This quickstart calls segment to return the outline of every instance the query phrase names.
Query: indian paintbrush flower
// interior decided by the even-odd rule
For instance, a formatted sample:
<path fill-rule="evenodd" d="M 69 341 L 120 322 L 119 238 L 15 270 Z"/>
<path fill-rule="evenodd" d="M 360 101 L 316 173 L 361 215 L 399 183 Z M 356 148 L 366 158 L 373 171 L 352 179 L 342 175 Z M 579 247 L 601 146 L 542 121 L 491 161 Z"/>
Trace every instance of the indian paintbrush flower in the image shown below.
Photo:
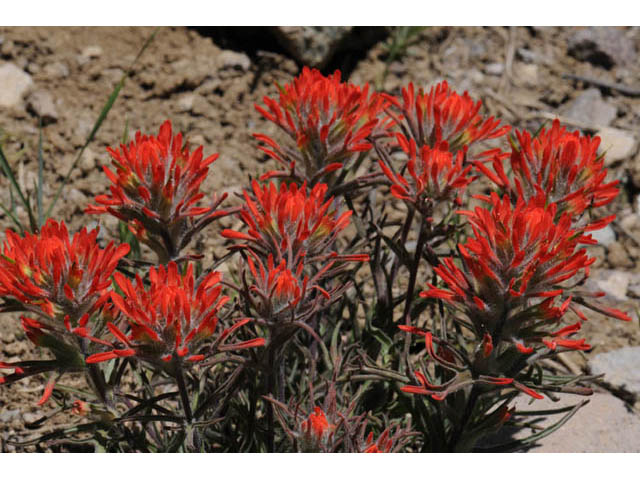
<path fill-rule="evenodd" d="M 497 157 L 492 160 L 493 172 L 482 162 L 477 162 L 476 167 L 497 185 L 510 194 L 513 202 L 520 198 L 526 201 L 543 191 L 547 202 L 558 204 L 558 215 L 567 212 L 572 216 L 574 225 L 580 224 L 587 231 L 601 229 L 614 219 L 614 215 L 598 220 L 581 220 L 581 216 L 587 209 L 600 207 L 612 202 L 619 192 L 619 180 L 606 182 L 607 171 L 604 167 L 604 157 L 598 154 L 600 138 L 581 135 L 578 131 L 569 133 L 556 119 L 550 129 L 543 129 L 534 137 L 527 131 L 516 131 L 516 141 L 512 141 L 510 163 L 512 179 L 506 175 L 502 158 Z"/>
<path fill-rule="evenodd" d="M 415 140 L 412 138 L 408 140 L 402 134 L 397 134 L 398 143 L 407 156 L 406 170 L 409 175 L 405 176 L 393 172 L 390 166 L 385 164 L 383 158 L 379 159 L 379 164 L 386 177 L 390 180 L 392 195 L 413 205 L 420 211 L 426 212 L 431 209 L 426 206 L 426 202 L 443 202 L 449 200 L 457 200 L 460 204 L 460 195 L 469 184 L 476 178 L 470 175 L 472 168 L 471 164 L 465 165 L 466 147 L 461 149 L 455 154 L 451 153 L 446 142 L 438 143 L 432 148 L 425 144 L 418 153 Z M 405 171 L 404 167 L 400 170 Z"/>
<path fill-rule="evenodd" d="M 70 316 L 70 322 L 75 325 L 86 314 L 92 314 L 107 300 L 111 283 L 110 278 L 118 263 L 129 251 L 129 244 L 124 244 L 117 246 L 111 241 L 103 250 L 97 243 L 98 228 L 87 232 L 86 227 L 70 237 L 64 222 L 59 222 L 49 219 L 38 234 L 25 233 L 24 238 L 9 230 L 5 233 L 7 237 L 0 260 L 0 296 L 13 298 L 31 309 L 36 308 L 50 317 L 57 317 L 61 323 L 66 316 Z"/>
<path fill-rule="evenodd" d="M 107 327 L 117 341 L 110 350 L 87 357 L 87 363 L 96 363 L 120 357 L 135 356 L 151 362 L 178 360 L 183 359 L 189 362 L 197 362 L 205 359 L 210 353 L 262 346 L 265 339 L 257 338 L 229 345 L 223 343 L 235 330 L 248 323 L 249 319 L 240 320 L 216 334 L 219 322 L 218 312 L 230 298 L 222 294 L 221 273 L 211 272 L 196 280 L 193 269 L 193 264 L 189 263 L 185 273 L 181 274 L 175 262 L 170 262 L 167 267 L 150 268 L 148 276 L 148 288 L 138 274 L 134 282 L 118 272 L 113 277 L 123 294 L 112 292 L 111 299 L 119 316 L 127 327 L 124 331 L 114 322 L 108 322 Z M 200 348 L 204 341 L 215 337 L 214 345 L 209 350 Z"/>
<path fill-rule="evenodd" d="M 266 119 L 278 125 L 293 141 L 290 145 L 278 143 L 265 134 L 254 134 L 254 137 L 266 145 L 259 148 L 284 166 L 286 170 L 268 172 L 262 179 L 275 176 L 286 177 L 313 185 L 319 182 L 331 183 L 330 177 L 333 172 L 343 169 L 356 154 L 373 148 L 370 139 L 387 135 L 389 121 L 384 112 L 389 103 L 382 95 L 369 92 L 368 84 L 364 88 L 348 83 L 341 82 L 340 72 L 336 71 L 332 76 L 325 77 L 317 70 L 305 67 L 300 75 L 289 84 L 281 87 L 278 101 L 264 96 L 265 109 L 259 105 L 254 106 Z"/>
<path fill-rule="evenodd" d="M 265 259 L 272 254 L 274 263 L 279 264 L 285 259 L 290 268 L 296 268 L 301 261 L 306 264 L 321 261 L 368 261 L 368 255 L 340 255 L 333 251 L 333 246 L 340 232 L 348 226 L 352 212 L 348 210 L 339 215 L 332 198 L 326 199 L 327 184 L 317 184 L 308 193 L 306 183 L 300 187 L 293 183 L 288 186 L 283 183 L 279 189 L 271 182 L 262 188 L 255 180 L 252 184 L 253 199 L 247 191 L 244 192 L 245 205 L 238 215 L 248 228 L 248 233 L 227 229 L 222 231 L 221 236 L 249 242 L 243 246 L 251 249 Z"/>
<path fill-rule="evenodd" d="M 466 91 L 461 95 L 450 89 L 446 80 L 432 87 L 427 94 L 421 88 L 416 92 L 413 83 L 402 89 L 402 102 L 391 95 L 384 95 L 401 113 L 400 117 L 394 116 L 395 122 L 401 129 L 405 137 L 414 139 L 419 149 L 426 145 L 434 147 L 442 142 L 447 142 L 452 153 L 478 142 L 502 136 L 510 130 L 509 126 L 500 126 L 500 121 L 492 117 L 484 119 L 479 113 L 482 103 L 481 101 L 474 102 Z"/>
<path fill-rule="evenodd" d="M 202 146 L 191 152 L 189 146 L 183 144 L 183 135 L 179 133 L 172 137 L 172 124 L 167 120 L 160 128 L 158 136 L 147 136 L 137 132 L 134 140 L 127 146 L 122 144 L 119 150 L 108 148 L 116 172 L 104 166 L 104 172 L 111 182 L 110 194 L 100 195 L 95 198 L 96 205 L 90 205 L 85 212 L 100 214 L 108 213 L 125 222 L 140 241 L 144 242 L 157 253 L 161 263 L 177 257 L 181 249 L 185 247 L 194 235 L 214 220 L 230 213 L 218 208 L 227 195 L 214 194 L 209 206 L 201 207 L 196 204 L 205 197 L 199 188 L 207 175 L 210 166 L 218 157 L 218 153 L 204 158 Z"/>

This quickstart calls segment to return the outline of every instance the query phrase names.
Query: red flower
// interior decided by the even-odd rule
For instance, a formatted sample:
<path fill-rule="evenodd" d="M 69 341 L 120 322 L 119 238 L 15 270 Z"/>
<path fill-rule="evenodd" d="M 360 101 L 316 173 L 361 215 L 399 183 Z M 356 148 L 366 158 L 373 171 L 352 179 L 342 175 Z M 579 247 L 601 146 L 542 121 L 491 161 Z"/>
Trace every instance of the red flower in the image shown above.
<path fill-rule="evenodd" d="M 443 81 L 430 89 L 426 95 L 421 89 L 416 93 L 412 83 L 402 90 L 402 104 L 392 96 L 386 96 L 402 113 L 402 119 L 396 119 L 396 123 L 401 127 L 406 137 L 412 136 L 420 148 L 425 145 L 433 147 L 442 142 L 447 142 L 452 152 L 481 141 L 502 136 L 510 130 L 509 126 L 499 126 L 500 122 L 492 117 L 484 119 L 478 114 L 482 103 L 473 101 L 466 91 L 462 96 L 450 89 L 447 82 Z"/>
<path fill-rule="evenodd" d="M 246 204 L 239 215 L 248 228 L 248 234 L 228 229 L 221 232 L 223 237 L 248 241 L 251 249 L 258 253 L 265 259 L 270 253 L 278 265 L 285 258 L 288 265 L 297 266 L 302 259 L 307 262 L 330 258 L 335 260 L 354 261 L 367 261 L 367 255 L 338 255 L 329 252 L 339 233 L 347 227 L 352 212 L 348 210 L 339 215 L 333 206 L 333 198 L 325 199 L 327 184 L 316 184 L 308 194 L 306 185 L 299 187 L 295 184 L 281 185 L 279 191 L 272 182 L 262 188 L 255 180 L 252 184 L 255 202 L 245 190 L 244 195 Z"/>
<path fill-rule="evenodd" d="M 571 227 L 571 217 L 567 214 L 558 215 L 556 204 L 545 205 L 545 196 L 541 193 L 526 203 L 521 199 L 514 208 L 506 195 L 501 199 L 494 193 L 487 199 L 489 209 L 477 207 L 474 211 L 459 212 L 468 217 L 474 233 L 467 243 L 458 245 L 463 268 L 457 267 L 452 258 L 445 258 L 435 271 L 445 282 L 447 289 L 432 287 L 428 291 L 421 293 L 423 297 L 440 298 L 465 314 L 473 326 L 480 340 L 488 332 L 496 348 L 498 339 L 510 341 L 522 352 L 526 349 L 525 343 L 541 344 L 545 333 L 538 321 L 556 325 L 568 309 L 576 310 L 571 297 L 565 294 L 563 283 L 581 272 L 586 276 L 594 259 L 588 258 L 585 250 L 578 248 L 580 243 L 593 243 L 590 237 L 585 237 Z M 564 342 L 566 348 L 585 349 L 582 343 Z M 564 298 L 561 307 L 552 306 L 556 296 Z"/>
<path fill-rule="evenodd" d="M 437 201 L 451 199 L 461 193 L 476 177 L 469 176 L 472 166 L 464 164 L 466 148 L 461 149 L 455 154 L 450 153 L 446 142 L 438 143 L 431 149 L 427 144 L 421 148 L 418 159 L 416 143 L 414 139 L 407 140 L 402 134 L 397 134 L 398 143 L 408 156 L 406 169 L 409 174 L 409 179 L 399 174 L 393 173 L 383 160 L 379 158 L 379 164 L 384 173 L 392 183 L 391 192 L 394 196 L 420 207 L 428 198 Z"/>
<path fill-rule="evenodd" d="M 325 434 L 331 430 L 332 428 L 327 419 L 323 410 L 319 407 L 315 407 L 313 413 L 310 414 L 307 420 L 303 421 L 301 425 L 301 429 L 310 441 L 312 438 L 317 442 L 321 442 Z"/>
<path fill-rule="evenodd" d="M 102 250 L 97 243 L 98 228 L 89 232 L 84 228 L 70 239 L 67 229 L 64 222 L 59 223 L 49 219 L 37 235 L 26 233 L 24 239 L 11 231 L 6 232 L 7 238 L 0 261 L 0 295 L 12 297 L 27 305 L 36 306 L 48 315 L 53 316 L 58 314 L 70 316 L 70 321 L 75 324 L 80 318 L 97 310 L 108 297 L 108 289 L 111 284 L 111 276 L 121 258 L 129 252 L 129 244 L 123 244 L 117 247 L 111 242 Z"/>
<path fill-rule="evenodd" d="M 181 132 L 172 137 L 171 123 L 167 120 L 161 127 L 157 137 L 143 135 L 137 131 L 134 141 L 127 146 L 121 145 L 119 150 L 107 149 L 111 156 L 115 172 L 104 166 L 104 171 L 111 182 L 110 194 L 97 196 L 95 200 L 100 206 L 91 205 L 86 209 L 86 213 L 109 213 L 126 222 L 130 222 L 132 231 L 162 257 L 174 257 L 192 236 L 194 230 L 198 231 L 215 219 L 228 213 L 217 208 L 227 195 L 215 196 L 209 207 L 196 207 L 197 202 L 205 196 L 198 190 L 207 175 L 210 166 L 218 157 L 218 153 L 204 158 L 202 146 L 191 153 L 188 146 L 184 146 Z M 195 224 L 194 217 L 201 217 Z M 163 263 L 169 259 L 163 258 Z"/>
<path fill-rule="evenodd" d="M 141 278 L 136 275 L 135 284 L 119 273 L 114 274 L 114 278 L 123 295 L 112 292 L 111 298 L 117 310 L 122 316 L 129 327 L 130 332 L 127 336 L 115 323 L 108 322 L 106 326 L 124 348 L 113 347 L 111 351 L 95 354 L 87 358 L 87 363 L 96 363 L 114 358 L 135 355 L 152 361 L 159 358 L 165 361 L 186 357 L 186 361 L 199 361 L 204 359 L 204 355 L 197 352 L 200 342 L 213 336 L 217 327 L 219 310 L 230 298 L 222 295 L 221 276 L 218 272 L 212 272 L 196 281 L 193 271 L 193 265 L 189 264 L 184 275 L 179 274 L 177 265 L 171 261 L 167 267 L 161 266 L 149 270 L 149 287 L 146 288 Z M 218 336 L 215 344 L 219 350 L 229 350 L 247 348 L 263 345 L 264 339 L 259 338 L 231 345 L 222 345 L 223 341 L 237 329 L 247 323 L 250 319 L 244 319 L 225 329 Z"/>
<path fill-rule="evenodd" d="M 311 277 L 304 273 L 302 260 L 295 269 L 291 269 L 284 259 L 276 265 L 270 253 L 266 264 L 251 250 L 247 250 L 246 263 L 253 279 L 252 281 L 243 280 L 248 287 L 245 297 L 259 317 L 269 322 L 285 321 L 290 320 L 301 326 L 300 322 L 305 320 L 315 312 L 336 301 L 349 285 L 340 284 L 328 290 L 317 284 L 333 266 L 335 261 L 328 262 L 324 267 Z"/>
<path fill-rule="evenodd" d="M 604 160 L 597 152 L 600 141 L 599 137 L 582 136 L 578 131 L 570 133 L 556 119 L 550 129 L 542 129 L 534 139 L 527 131 L 516 131 L 517 143 L 512 144 L 511 160 L 512 180 L 507 177 L 500 158 L 493 159 L 493 172 L 480 162 L 476 167 L 500 187 L 510 192 L 512 198 L 522 198 L 526 201 L 543 191 L 548 201 L 558 204 L 558 213 L 568 212 L 574 217 L 581 215 L 587 208 L 603 206 L 611 202 L 618 194 L 618 181 L 606 182 L 607 171 L 604 167 Z M 592 223 L 587 231 L 602 228 L 614 218 L 609 217 L 603 222 Z"/>
<path fill-rule="evenodd" d="M 255 104 L 256 109 L 268 120 L 279 126 L 295 141 L 295 147 L 282 146 L 266 135 L 254 133 L 255 137 L 266 145 L 259 148 L 286 167 L 288 171 L 273 171 L 266 174 L 262 179 L 274 176 L 284 176 L 314 184 L 330 173 L 340 169 L 357 153 L 371 149 L 370 137 L 385 135 L 388 127 L 388 120 L 380 120 L 388 103 L 381 94 L 369 94 L 368 84 L 363 88 L 340 81 L 340 71 L 326 78 L 317 70 L 304 67 L 301 75 L 280 89 L 279 101 L 264 97 L 265 108 Z"/>
<path fill-rule="evenodd" d="M 367 446 L 363 453 L 386 453 L 390 452 L 393 446 L 393 440 L 390 436 L 390 430 L 387 428 L 374 443 L 373 432 L 370 432 L 366 440 Z"/>

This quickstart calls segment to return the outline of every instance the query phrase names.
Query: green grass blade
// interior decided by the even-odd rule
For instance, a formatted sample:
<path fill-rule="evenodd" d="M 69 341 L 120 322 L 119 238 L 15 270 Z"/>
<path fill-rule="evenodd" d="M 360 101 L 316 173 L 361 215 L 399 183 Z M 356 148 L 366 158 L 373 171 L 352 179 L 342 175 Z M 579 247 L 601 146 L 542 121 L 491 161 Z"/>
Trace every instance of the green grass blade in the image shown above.
<path fill-rule="evenodd" d="M 9 180 L 11 184 L 18 194 L 20 199 L 28 213 L 32 228 L 35 224 L 35 219 L 32 212 L 30 203 L 23 193 L 21 189 L 18 184 L 4 153 L 0 145 L 0 165 L 5 175 Z M 22 226 L 21 225 L 21 229 L 24 230 Z"/>
<path fill-rule="evenodd" d="M 43 208 L 42 204 L 43 188 L 43 171 L 44 167 L 43 152 L 43 134 L 42 121 L 43 120 L 39 119 L 39 131 L 38 154 L 38 172 L 37 195 L 38 224 L 40 228 L 43 224 Z"/>
<path fill-rule="evenodd" d="M 0 203 L 0 208 L 16 225 L 19 229 L 21 234 L 25 233 L 24 232 L 24 228 L 20 222 L 14 214 Z"/>
<path fill-rule="evenodd" d="M 116 85 L 103 107 L 94 125 L 85 142 L 63 180 L 58 189 L 46 213 L 44 220 L 49 217 L 63 189 L 66 185 L 72 172 L 76 167 L 82 156 L 86 148 L 93 140 L 116 100 L 127 79 L 133 72 L 133 68 L 141 56 L 151 43 L 157 34 L 159 26 L 153 32 L 141 48 L 129 68 L 122 76 L 120 80 Z"/>

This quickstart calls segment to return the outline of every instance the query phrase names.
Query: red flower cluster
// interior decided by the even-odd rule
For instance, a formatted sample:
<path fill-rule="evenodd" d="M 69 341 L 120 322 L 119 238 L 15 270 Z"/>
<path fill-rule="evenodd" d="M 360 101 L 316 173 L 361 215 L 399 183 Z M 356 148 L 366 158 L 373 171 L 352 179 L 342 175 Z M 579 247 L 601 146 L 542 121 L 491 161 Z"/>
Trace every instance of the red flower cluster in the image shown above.
<path fill-rule="evenodd" d="M 370 94 L 368 85 L 363 88 L 349 83 L 342 83 L 339 70 L 327 78 L 318 71 L 304 67 L 300 76 L 281 88 L 279 102 L 264 96 L 265 108 L 255 104 L 256 109 L 267 119 L 280 127 L 295 141 L 295 148 L 282 146 L 265 134 L 254 134 L 255 138 L 267 145 L 258 147 L 289 170 L 268 172 L 262 179 L 277 176 L 290 177 L 313 185 L 331 173 L 344 167 L 345 163 L 356 153 L 371 149 L 369 138 L 385 135 L 390 119 L 381 118 L 388 103 L 381 94 Z"/>
<path fill-rule="evenodd" d="M 261 317 L 272 321 L 286 314 L 301 321 L 346 289 L 348 285 L 341 285 L 331 289 L 320 286 L 321 280 L 335 275 L 341 271 L 344 262 L 368 261 L 368 254 L 339 255 L 332 248 L 339 233 L 348 226 L 351 210 L 340 214 L 332 208 L 333 198 L 325 200 L 327 184 L 317 184 L 308 193 L 306 186 L 282 184 L 279 191 L 272 182 L 263 187 L 253 181 L 253 198 L 245 190 L 244 195 L 246 204 L 239 214 L 241 219 L 248 227 L 248 233 L 227 229 L 220 234 L 225 237 L 249 242 L 236 247 L 247 251 L 246 259 L 253 281 L 246 289 L 247 300 Z M 309 294 L 317 290 L 321 295 L 314 298 Z"/>
<path fill-rule="evenodd" d="M 105 249 L 100 248 L 97 242 L 98 228 L 89 232 L 84 228 L 71 239 L 64 222 L 59 223 L 49 219 L 37 235 L 26 233 L 24 238 L 9 230 L 5 233 L 7 238 L 0 261 L 0 296 L 11 296 L 29 307 L 36 307 L 50 317 L 61 315 L 60 321 L 67 315 L 71 322 L 77 322 L 82 316 L 95 312 L 107 298 L 111 282 L 110 278 L 120 259 L 129 252 L 129 245 L 125 244 L 116 247 L 112 241 Z"/>
<path fill-rule="evenodd" d="M 263 318 L 272 320 L 283 317 L 294 317 L 299 320 L 307 317 L 338 293 L 334 290 L 329 292 L 315 283 L 321 276 L 316 275 L 310 280 L 309 276 L 303 273 L 303 262 L 298 263 L 297 268 L 293 271 L 288 268 L 285 260 L 281 261 L 279 265 L 274 265 L 273 256 L 269 254 L 266 265 L 253 251 L 248 250 L 246 260 L 253 279 L 248 290 L 252 295 L 246 297 L 254 310 Z M 313 290 L 319 291 L 321 295 L 311 299 L 309 293 Z M 330 262 L 329 269 L 334 263 Z"/>
<path fill-rule="evenodd" d="M 149 287 L 145 288 L 144 281 L 136 274 L 135 284 L 118 272 L 113 276 L 123 295 L 112 292 L 111 299 L 118 313 L 123 317 L 131 332 L 127 335 L 113 322 L 106 323 L 108 328 L 123 347 L 112 346 L 112 350 L 87 357 L 87 363 L 95 363 L 119 357 L 136 356 L 149 361 L 160 359 L 166 362 L 184 357 L 191 362 L 203 360 L 205 355 L 197 352 L 201 342 L 213 336 L 219 321 L 218 312 L 230 297 L 223 296 L 219 272 L 212 272 L 196 281 L 193 270 L 193 265 L 189 264 L 184 275 L 179 274 L 177 263 L 171 262 L 165 267 L 151 268 L 148 275 Z M 213 349 L 230 350 L 255 347 L 264 344 L 264 339 L 258 338 L 232 345 L 222 345 L 223 341 L 232 333 L 250 320 L 244 319 L 223 330 L 217 338 Z"/>
<path fill-rule="evenodd" d="M 119 150 L 108 148 L 116 173 L 104 166 L 104 171 L 111 182 L 111 194 L 98 196 L 94 199 L 100 206 L 90 205 L 85 211 L 89 213 L 109 213 L 129 224 L 133 233 L 157 252 L 163 262 L 177 255 L 194 233 L 215 219 L 228 213 L 217 208 L 227 195 L 213 197 L 212 206 L 199 208 L 195 204 L 205 196 L 199 189 L 207 174 L 210 166 L 217 158 L 218 153 L 204 158 L 202 146 L 191 153 L 188 146 L 184 146 L 181 132 L 173 136 L 171 124 L 168 120 L 161 125 L 158 137 L 142 135 L 139 131 L 129 146 L 121 145 Z M 193 224 L 193 217 L 200 217 L 197 223 Z"/>
<path fill-rule="evenodd" d="M 448 142 L 450 151 L 455 152 L 464 147 L 480 141 L 496 138 L 506 134 L 510 129 L 509 125 L 500 127 L 500 121 L 491 117 L 483 120 L 479 113 L 482 101 L 474 102 L 466 91 L 462 96 L 450 89 L 447 82 L 443 81 L 431 88 L 429 92 L 425 94 L 420 88 L 416 94 L 412 83 L 402 90 L 402 103 L 394 97 L 386 95 L 396 108 L 401 110 L 402 118 L 396 118 L 395 122 L 403 131 L 405 137 L 412 137 L 420 148 L 425 145 L 434 147 L 442 142 Z"/>
<path fill-rule="evenodd" d="M 321 443 L 325 435 L 333 430 L 334 426 L 329 423 L 324 412 L 321 408 L 316 406 L 313 412 L 309 415 L 308 419 L 303 421 L 301 424 L 301 429 L 305 438 L 304 439 L 308 444 Z"/>
<path fill-rule="evenodd" d="M 402 175 L 392 172 L 390 167 L 385 164 L 383 160 L 379 158 L 379 164 L 386 177 L 392 182 L 391 191 L 392 195 L 410 203 L 422 210 L 421 205 L 430 200 L 437 201 L 449 200 L 461 193 L 476 177 L 468 176 L 473 166 L 464 164 L 466 148 L 461 149 L 455 154 L 451 153 L 446 142 L 438 143 L 432 148 L 427 145 L 422 146 L 418 155 L 415 139 L 407 140 L 403 135 L 397 134 L 398 143 L 407 155 L 406 169 L 409 174 L 409 179 Z M 461 200 L 458 195 L 457 200 Z"/>
<path fill-rule="evenodd" d="M 558 205 L 558 213 L 568 212 L 576 220 L 586 209 L 603 206 L 611 202 L 618 194 L 618 181 L 606 182 L 607 171 L 604 167 L 604 160 L 597 152 L 600 141 L 600 137 L 581 136 L 578 131 L 569 133 L 556 119 L 550 129 L 542 129 L 534 139 L 527 131 L 516 131 L 517 143 L 513 143 L 510 164 L 514 180 L 509 179 L 505 173 L 501 157 L 493 160 L 493 172 L 480 162 L 476 164 L 477 168 L 497 185 L 510 193 L 512 199 L 521 198 L 526 201 L 543 191 L 547 201 Z M 587 230 L 601 229 L 615 217 L 611 216 L 596 222 L 592 222 Z"/>
<path fill-rule="evenodd" d="M 474 234 L 464 245 L 458 245 L 464 269 L 458 268 L 451 258 L 444 259 L 443 264 L 434 270 L 447 283 L 448 290 L 433 287 L 421 295 L 425 297 L 441 298 L 466 314 L 480 339 L 486 332 L 492 337 L 512 342 L 521 351 L 531 351 L 524 344 L 548 343 L 543 341 L 548 336 L 554 338 L 576 332 L 580 328 L 555 332 L 541 331 L 540 319 L 555 325 L 569 308 L 579 313 L 566 293 L 563 283 L 581 272 L 586 276 L 590 265 L 594 262 L 578 244 L 593 244 L 591 237 L 585 236 L 571 227 L 571 218 L 567 213 L 558 215 L 556 204 L 546 204 L 543 192 L 526 202 L 520 199 L 514 208 L 506 195 L 501 200 L 495 193 L 488 198 L 489 208 L 477 208 L 473 211 L 460 212 L 469 218 Z M 564 342 L 563 346 L 583 349 L 583 343 Z M 552 307 L 555 297 L 565 298 L 560 307 Z M 619 318 L 628 319 L 623 313 L 611 309 L 609 313 Z M 535 299 L 545 299 L 539 303 Z"/>
<path fill-rule="evenodd" d="M 352 211 L 346 211 L 339 215 L 333 207 L 333 198 L 325 199 L 327 184 L 317 184 L 307 193 L 306 183 L 301 188 L 293 183 L 288 186 L 283 183 L 278 190 L 272 182 L 262 188 L 255 180 L 252 184 L 255 201 L 244 191 L 245 206 L 240 213 L 240 217 L 249 228 L 247 234 L 227 229 L 220 234 L 225 237 L 248 241 L 252 249 L 265 257 L 272 253 L 276 262 L 286 259 L 288 265 L 296 266 L 302 259 L 313 261 L 324 255 L 336 240 L 338 234 L 348 226 Z"/>

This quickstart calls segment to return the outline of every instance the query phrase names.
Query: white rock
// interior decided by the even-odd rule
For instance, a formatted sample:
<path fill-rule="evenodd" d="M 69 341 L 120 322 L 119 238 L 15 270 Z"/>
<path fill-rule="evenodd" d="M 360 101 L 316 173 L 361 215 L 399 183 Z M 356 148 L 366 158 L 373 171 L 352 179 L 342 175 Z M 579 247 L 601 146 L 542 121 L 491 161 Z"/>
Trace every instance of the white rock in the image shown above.
<path fill-rule="evenodd" d="M 594 374 L 605 374 L 604 381 L 619 388 L 623 388 L 631 393 L 640 394 L 640 361 L 640 346 L 628 347 L 596 355 L 589 361 L 589 369 Z"/>
<path fill-rule="evenodd" d="M 235 69 L 243 71 L 248 71 L 251 65 L 251 61 L 246 54 L 233 51 L 229 50 L 224 50 L 219 54 L 218 61 L 220 66 L 224 69 Z"/>
<path fill-rule="evenodd" d="M 65 78 L 70 74 L 68 66 L 64 63 L 60 62 L 55 62 L 53 63 L 46 64 L 44 68 L 44 72 L 47 76 L 55 78 Z"/>
<path fill-rule="evenodd" d="M 633 134 L 626 131 L 614 128 L 604 128 L 596 133 L 601 139 L 601 143 L 599 149 L 599 153 L 605 153 L 605 165 L 607 166 L 617 161 L 629 158 L 634 154 L 637 148 L 637 141 Z"/>
<path fill-rule="evenodd" d="M 632 276 L 629 272 L 617 270 L 598 270 L 593 277 L 592 277 L 599 289 L 618 300 L 623 300 L 627 299 L 627 292 Z"/>
<path fill-rule="evenodd" d="M 101 56 L 103 52 L 102 48 L 100 46 L 94 45 L 90 45 L 92 46 L 88 46 L 83 49 L 81 55 L 86 57 L 89 58 L 96 58 Z"/>
<path fill-rule="evenodd" d="M 194 105 L 195 97 L 194 93 L 188 93 L 181 96 L 180 97 L 177 102 L 177 108 L 179 112 L 188 112 L 192 111 Z"/>
<path fill-rule="evenodd" d="M 17 106 L 21 103 L 23 98 L 33 83 L 30 75 L 11 63 L 6 63 L 0 66 L 0 107 L 9 108 Z"/>
<path fill-rule="evenodd" d="M 542 453 L 631 452 L 640 452 L 640 417 L 629 412 L 624 402 L 612 395 L 605 393 L 597 393 L 587 397 L 566 394 L 561 396 L 557 404 L 548 399 L 536 400 L 530 405 L 526 396 L 522 395 L 515 400 L 517 410 L 526 411 L 561 408 L 578 404 L 587 398 L 590 402 L 582 407 L 563 426 L 553 433 L 537 442 L 529 451 Z M 548 415 L 540 426 L 549 426 L 560 420 L 564 414 Z M 514 435 L 519 439 L 525 438 L 536 432 L 525 429 Z M 523 418 L 527 420 L 533 419 L 528 416 Z"/>
<path fill-rule="evenodd" d="M 491 63 L 486 65 L 484 69 L 486 74 L 489 75 L 500 76 L 504 72 L 504 68 L 505 68 L 503 63 Z"/>
<path fill-rule="evenodd" d="M 611 244 L 616 241 L 616 236 L 614 231 L 609 224 L 605 228 L 595 231 L 591 232 L 592 237 L 601 245 L 605 246 L 609 246 Z"/>

